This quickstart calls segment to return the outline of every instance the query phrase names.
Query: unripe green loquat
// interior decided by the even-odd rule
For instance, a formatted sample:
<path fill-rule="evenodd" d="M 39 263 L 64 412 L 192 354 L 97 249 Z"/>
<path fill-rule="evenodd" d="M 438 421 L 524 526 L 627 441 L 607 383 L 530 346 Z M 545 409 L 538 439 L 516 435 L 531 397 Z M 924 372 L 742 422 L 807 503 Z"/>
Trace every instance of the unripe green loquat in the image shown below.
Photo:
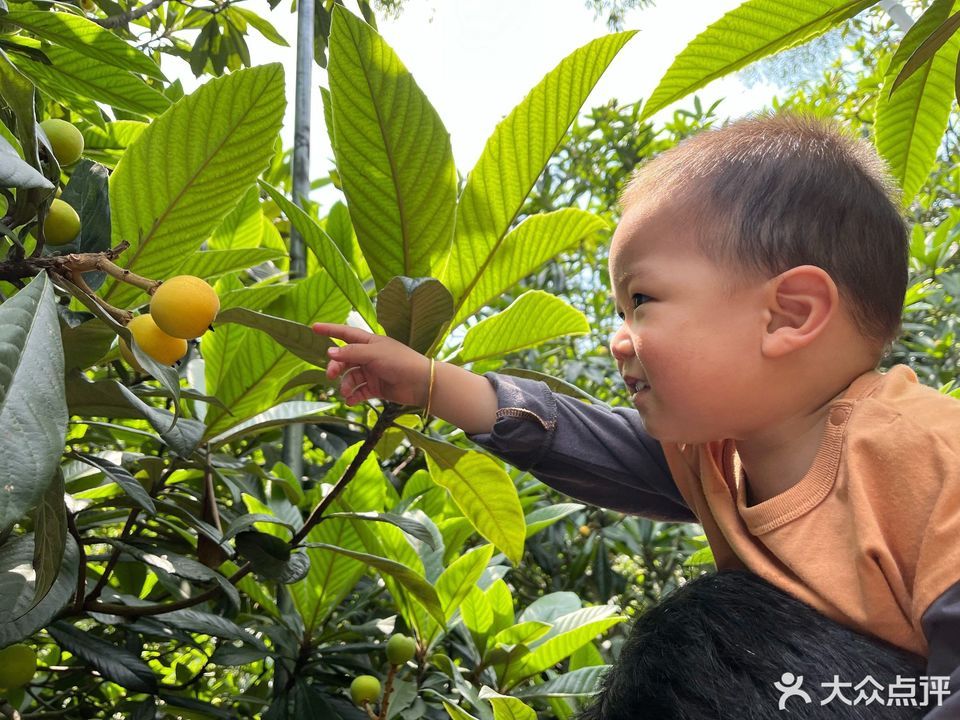
<path fill-rule="evenodd" d="M 375 677 L 371 675 L 360 675 L 352 681 L 350 688 L 351 699 L 356 705 L 361 706 L 365 703 L 371 703 L 375 701 L 380 697 L 381 691 L 381 685 L 379 680 Z"/>

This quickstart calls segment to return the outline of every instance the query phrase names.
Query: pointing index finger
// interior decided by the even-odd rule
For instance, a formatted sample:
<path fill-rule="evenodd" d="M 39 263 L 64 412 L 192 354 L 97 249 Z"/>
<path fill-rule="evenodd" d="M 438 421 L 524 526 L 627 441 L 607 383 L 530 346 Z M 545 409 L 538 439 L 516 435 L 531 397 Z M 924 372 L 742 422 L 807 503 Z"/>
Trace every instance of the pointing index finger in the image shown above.
<path fill-rule="evenodd" d="M 314 323 L 312 327 L 314 333 L 325 336 L 342 340 L 348 343 L 367 343 L 372 336 L 370 332 L 347 325 L 330 323 Z"/>

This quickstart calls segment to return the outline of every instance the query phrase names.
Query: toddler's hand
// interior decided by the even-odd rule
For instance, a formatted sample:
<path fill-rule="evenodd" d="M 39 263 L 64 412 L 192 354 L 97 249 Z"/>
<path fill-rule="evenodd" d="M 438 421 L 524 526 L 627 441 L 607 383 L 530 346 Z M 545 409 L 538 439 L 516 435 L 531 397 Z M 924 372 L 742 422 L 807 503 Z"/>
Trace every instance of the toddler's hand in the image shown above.
<path fill-rule="evenodd" d="M 332 347 L 327 351 L 331 359 L 326 371 L 327 377 L 331 379 L 341 378 L 340 389 L 344 402 L 353 406 L 375 398 L 397 403 L 422 407 L 427 401 L 430 367 L 430 362 L 428 358 L 396 340 L 346 325 L 325 323 L 315 323 L 312 330 L 321 335 L 342 340 L 348 344 L 340 347 Z"/>

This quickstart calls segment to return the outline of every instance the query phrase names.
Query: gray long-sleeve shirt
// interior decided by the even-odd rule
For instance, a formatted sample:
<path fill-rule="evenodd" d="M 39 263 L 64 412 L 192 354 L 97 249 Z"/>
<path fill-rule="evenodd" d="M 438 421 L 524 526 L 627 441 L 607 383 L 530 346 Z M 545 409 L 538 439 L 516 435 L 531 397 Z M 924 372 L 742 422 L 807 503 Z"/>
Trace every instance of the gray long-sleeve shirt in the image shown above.
<path fill-rule="evenodd" d="M 597 506 L 658 519 L 696 523 L 697 517 L 684 501 L 672 478 L 659 442 L 646 434 L 637 411 L 592 405 L 552 392 L 543 382 L 487 373 L 498 397 L 498 419 L 491 433 L 472 435 L 472 440 L 516 467 L 528 471 L 550 486 L 575 498 Z M 960 585 L 960 581 L 941 595 L 924 613 L 922 625 L 929 649 L 927 672 L 929 676 L 949 676 L 950 693 L 925 716 L 924 720 L 960 720 Z"/>

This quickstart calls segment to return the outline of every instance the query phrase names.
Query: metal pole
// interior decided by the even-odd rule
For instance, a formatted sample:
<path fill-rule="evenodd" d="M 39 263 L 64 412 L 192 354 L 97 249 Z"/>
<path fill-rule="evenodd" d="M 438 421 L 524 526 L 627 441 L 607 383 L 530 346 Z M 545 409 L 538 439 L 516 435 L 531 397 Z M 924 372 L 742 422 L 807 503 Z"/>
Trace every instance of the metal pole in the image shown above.
<path fill-rule="evenodd" d="M 292 170 L 293 180 L 293 201 L 302 207 L 310 192 L 309 164 L 310 144 L 311 78 L 314 59 L 313 50 L 314 0 L 298 0 L 298 23 L 295 88 L 294 138 Z M 302 452 L 304 429 L 302 423 L 285 427 L 282 453 L 284 462 L 298 478 L 303 476 L 303 456 Z M 291 228 L 290 245 L 290 264 L 289 275 L 291 280 L 305 276 L 305 249 L 303 239 L 295 229 Z"/>
<path fill-rule="evenodd" d="M 913 19 L 901 4 L 895 0 L 880 0 L 880 5 L 897 26 L 901 32 L 906 33 L 913 25 L 915 21 Z"/>

